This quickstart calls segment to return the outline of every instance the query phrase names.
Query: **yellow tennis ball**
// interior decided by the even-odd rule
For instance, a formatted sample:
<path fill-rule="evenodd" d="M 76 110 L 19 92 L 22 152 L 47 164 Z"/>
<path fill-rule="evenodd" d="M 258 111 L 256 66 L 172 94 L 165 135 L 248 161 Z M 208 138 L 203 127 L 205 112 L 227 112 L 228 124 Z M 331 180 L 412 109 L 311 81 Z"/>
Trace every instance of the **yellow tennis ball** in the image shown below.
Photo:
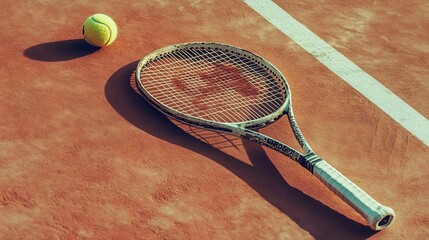
<path fill-rule="evenodd" d="M 94 46 L 98 47 L 102 47 L 107 46 L 113 43 L 116 38 L 118 33 L 118 29 L 116 24 L 112 18 L 104 14 L 100 14 L 98 13 L 88 17 L 84 23 L 82 31 L 85 39 L 88 43 Z"/>

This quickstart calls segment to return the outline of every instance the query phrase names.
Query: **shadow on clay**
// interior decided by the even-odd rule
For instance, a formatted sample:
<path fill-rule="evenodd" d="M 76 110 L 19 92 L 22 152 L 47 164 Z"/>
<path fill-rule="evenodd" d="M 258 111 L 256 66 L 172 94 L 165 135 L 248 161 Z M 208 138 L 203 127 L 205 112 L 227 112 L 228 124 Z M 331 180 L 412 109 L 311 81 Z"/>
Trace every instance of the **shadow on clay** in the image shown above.
<path fill-rule="evenodd" d="M 101 48 L 94 47 L 86 43 L 84 39 L 70 39 L 72 40 L 67 40 L 51 42 L 39 44 L 26 49 L 23 54 L 27 57 L 34 60 L 41 61 L 49 62 L 66 61 L 82 57 L 93 53 L 99 50 Z"/>
<path fill-rule="evenodd" d="M 136 93 L 130 85 L 130 78 L 138 62 L 136 61 L 125 66 L 114 73 L 108 80 L 105 86 L 105 95 L 107 100 L 116 111 L 129 122 L 140 129 L 152 135 L 176 145 L 182 146 L 204 155 L 229 170 L 249 185 L 271 204 L 277 208 L 299 225 L 302 229 L 308 232 L 317 239 L 365 239 L 377 233 L 368 227 L 348 218 L 298 190 L 287 183 L 266 154 L 260 145 L 247 141 L 243 141 L 243 146 L 252 162 L 253 167 L 227 154 L 213 146 L 195 138 L 169 120 L 162 114 L 149 105 L 143 98 Z"/>

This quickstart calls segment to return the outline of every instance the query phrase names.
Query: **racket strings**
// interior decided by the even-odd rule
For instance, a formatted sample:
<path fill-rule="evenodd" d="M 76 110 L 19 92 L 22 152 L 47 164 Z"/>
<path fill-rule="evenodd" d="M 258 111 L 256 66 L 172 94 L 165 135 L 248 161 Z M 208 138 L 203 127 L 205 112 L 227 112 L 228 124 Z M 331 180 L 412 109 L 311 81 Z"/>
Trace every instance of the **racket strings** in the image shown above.
<path fill-rule="evenodd" d="M 207 58 L 206 54 L 201 53 L 201 51 L 196 51 L 198 52 L 194 52 L 197 60 L 201 61 L 201 65 L 202 63 L 204 67 L 210 67 L 207 63 L 203 61 L 203 60 Z M 220 79 L 221 81 L 210 82 L 213 88 L 214 86 L 217 90 L 218 88 L 217 87 L 212 85 L 218 85 L 220 88 L 222 85 L 218 83 L 224 80 L 228 80 L 229 79 L 224 79 L 224 75 L 227 75 L 227 73 L 221 73 L 216 76 L 216 77 Z M 214 56 L 213 55 L 209 53 L 209 58 L 218 59 L 222 59 L 222 57 Z M 247 105 L 237 104 L 236 105 L 236 109 L 239 110 Z M 200 89 L 192 89 L 192 88 L 188 90 L 194 94 L 200 91 L 198 90 Z M 212 109 L 211 114 L 214 115 L 221 113 L 223 111 L 212 111 L 216 109 Z M 186 78 L 184 78 L 180 79 L 185 81 L 189 79 L 194 80 L 194 78 L 190 77 Z M 226 95 L 226 99 L 234 100 L 233 98 L 229 98 Z M 192 85 L 192 83 L 186 86 L 198 86 L 196 85 Z M 170 100 L 172 100 L 175 102 L 178 100 L 174 98 Z M 183 68 L 179 65 L 178 69 L 182 69 Z M 269 112 L 262 112 L 263 114 L 267 114 Z M 186 57 L 190 57 L 189 56 L 189 54 L 187 54 L 188 56 L 184 56 Z M 169 101 L 165 103 L 169 104 Z M 232 61 L 230 58 L 228 60 Z M 199 70 L 200 66 L 198 66 Z M 192 69 L 193 71 L 196 69 Z M 182 57 L 183 57 L 183 56 L 179 56 Z M 252 109 L 247 109 L 250 110 Z"/>
<path fill-rule="evenodd" d="M 245 102 L 238 102 L 234 105 L 232 110 L 236 110 L 238 114 L 242 115 L 247 113 L 245 112 L 249 112 L 254 115 L 267 115 L 272 112 L 260 111 L 256 111 L 248 106 Z M 242 60 L 238 58 L 233 55 L 228 55 L 222 52 L 220 53 L 222 54 L 216 55 L 209 53 L 208 57 L 215 60 L 219 60 L 226 59 L 230 62 L 239 62 L 242 64 L 246 64 Z M 227 72 L 220 72 L 215 76 L 220 80 L 213 83 L 221 88 L 224 84 L 224 82 L 229 80 L 230 74 Z M 223 114 L 230 111 L 232 109 L 226 109 L 222 106 L 218 106 L 219 110 L 215 109 L 211 109 L 210 114 L 212 117 L 216 117 L 218 115 Z M 198 59 L 204 61 L 205 54 L 200 51 L 193 51 L 197 56 L 201 56 Z M 230 100 L 231 102 L 237 99 L 232 98 L 236 95 L 232 93 L 225 96 L 225 100 Z M 245 72 L 244 76 L 252 78 L 256 76 L 248 76 L 245 74 L 249 72 Z M 207 67 L 210 67 L 207 62 L 203 64 Z M 254 63 L 252 67 L 258 67 Z M 241 111 L 243 108 L 247 111 Z M 207 117 L 205 114 L 201 117 Z M 263 73 L 260 70 L 259 73 Z M 226 91 L 232 91 L 230 89 Z M 253 68 L 256 69 L 258 68 Z"/>
<path fill-rule="evenodd" d="M 206 54 L 204 54 L 199 51 L 193 53 L 194 56 L 198 56 L 195 58 L 202 63 L 204 67 L 211 67 L 209 66 L 208 66 L 207 62 L 201 61 L 207 58 Z M 215 116 L 216 116 L 225 111 L 214 111 L 217 110 L 212 108 L 209 115 Z M 236 108 L 232 110 L 238 110 L 238 114 L 245 114 L 245 112 L 239 110 L 244 107 L 240 104 L 236 104 Z M 220 59 L 222 59 L 222 57 L 214 56 L 210 54 L 209 58 Z M 224 79 L 223 78 L 222 73 L 217 76 L 220 80 L 226 80 Z M 186 109 L 192 111 L 191 114 L 194 115 L 197 113 L 191 110 L 195 109 L 196 108 L 194 108 Z M 199 89 L 188 89 L 194 94 L 196 94 L 195 90 L 199 91 L 197 90 Z M 249 111 L 253 114 L 261 114 L 261 112 Z M 203 114 L 203 115 L 199 117 L 207 117 L 208 115 L 209 114 Z M 177 103 L 177 100 L 178 99 L 174 98 L 170 100 L 172 100 Z M 269 112 L 262 111 L 262 114 L 266 114 Z M 231 99 L 226 96 L 226 99 L 234 100 L 233 98 Z M 178 68 L 182 70 L 182 68 L 179 64 Z M 246 110 L 252 110 L 251 108 L 247 108 Z M 201 66 L 197 66 L 199 70 Z M 189 57 L 189 53 L 188 55 L 184 57 Z M 219 83 L 221 81 L 217 81 L 214 83 L 218 82 Z M 188 85 L 191 86 L 195 86 L 193 85 Z M 180 56 L 181 58 L 184 56 Z M 213 85 L 213 81 L 211 84 Z M 168 102 L 165 103 L 169 104 Z M 190 79 L 193 80 L 193 78 Z"/>
<path fill-rule="evenodd" d="M 157 58 L 146 65 L 141 72 L 140 81 L 144 88 L 149 93 L 159 102 L 165 106 L 190 116 L 196 117 L 219 122 L 238 122 L 254 120 L 268 115 L 279 109 L 286 97 L 281 85 L 275 80 L 275 76 L 257 62 L 244 56 L 216 49 L 186 49 L 169 53 Z"/>

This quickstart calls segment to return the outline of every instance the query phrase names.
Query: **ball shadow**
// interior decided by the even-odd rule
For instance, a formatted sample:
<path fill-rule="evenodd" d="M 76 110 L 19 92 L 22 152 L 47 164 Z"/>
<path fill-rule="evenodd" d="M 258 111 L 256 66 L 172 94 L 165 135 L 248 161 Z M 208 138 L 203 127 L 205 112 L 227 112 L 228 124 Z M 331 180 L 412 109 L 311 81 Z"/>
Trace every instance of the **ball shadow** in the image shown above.
<path fill-rule="evenodd" d="M 176 145 L 184 147 L 203 155 L 232 172 L 260 194 L 259 195 L 286 215 L 316 239 L 366 239 L 377 233 L 366 226 L 352 220 L 330 208 L 320 202 L 288 184 L 266 154 L 264 150 L 260 145 L 247 141 L 243 141 L 243 145 L 253 165 L 247 164 L 209 144 L 195 138 L 177 126 L 166 117 L 147 103 L 145 99 L 137 94 L 130 85 L 130 77 L 137 65 L 137 61 L 124 66 L 114 73 L 108 80 L 105 86 L 105 98 L 118 113 L 133 125 L 145 132 Z"/>
<path fill-rule="evenodd" d="M 83 39 L 70 39 L 72 40 L 67 40 L 51 42 L 39 44 L 26 49 L 23 54 L 27 57 L 34 60 L 41 61 L 50 62 L 65 61 L 74 59 L 82 57 L 93 53 L 100 49 L 96 47 L 90 45 Z"/>

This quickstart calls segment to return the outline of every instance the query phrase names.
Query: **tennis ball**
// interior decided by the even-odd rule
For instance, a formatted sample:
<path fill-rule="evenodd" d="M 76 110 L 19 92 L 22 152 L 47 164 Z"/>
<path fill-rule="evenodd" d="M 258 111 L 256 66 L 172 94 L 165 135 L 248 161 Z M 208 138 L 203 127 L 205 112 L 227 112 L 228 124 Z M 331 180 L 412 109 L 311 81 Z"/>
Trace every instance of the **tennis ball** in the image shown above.
<path fill-rule="evenodd" d="M 94 46 L 98 47 L 102 47 L 107 46 L 113 43 L 117 37 L 118 31 L 117 26 L 113 19 L 106 15 L 97 13 L 87 18 L 83 26 L 82 32 L 85 39 L 88 43 Z"/>

